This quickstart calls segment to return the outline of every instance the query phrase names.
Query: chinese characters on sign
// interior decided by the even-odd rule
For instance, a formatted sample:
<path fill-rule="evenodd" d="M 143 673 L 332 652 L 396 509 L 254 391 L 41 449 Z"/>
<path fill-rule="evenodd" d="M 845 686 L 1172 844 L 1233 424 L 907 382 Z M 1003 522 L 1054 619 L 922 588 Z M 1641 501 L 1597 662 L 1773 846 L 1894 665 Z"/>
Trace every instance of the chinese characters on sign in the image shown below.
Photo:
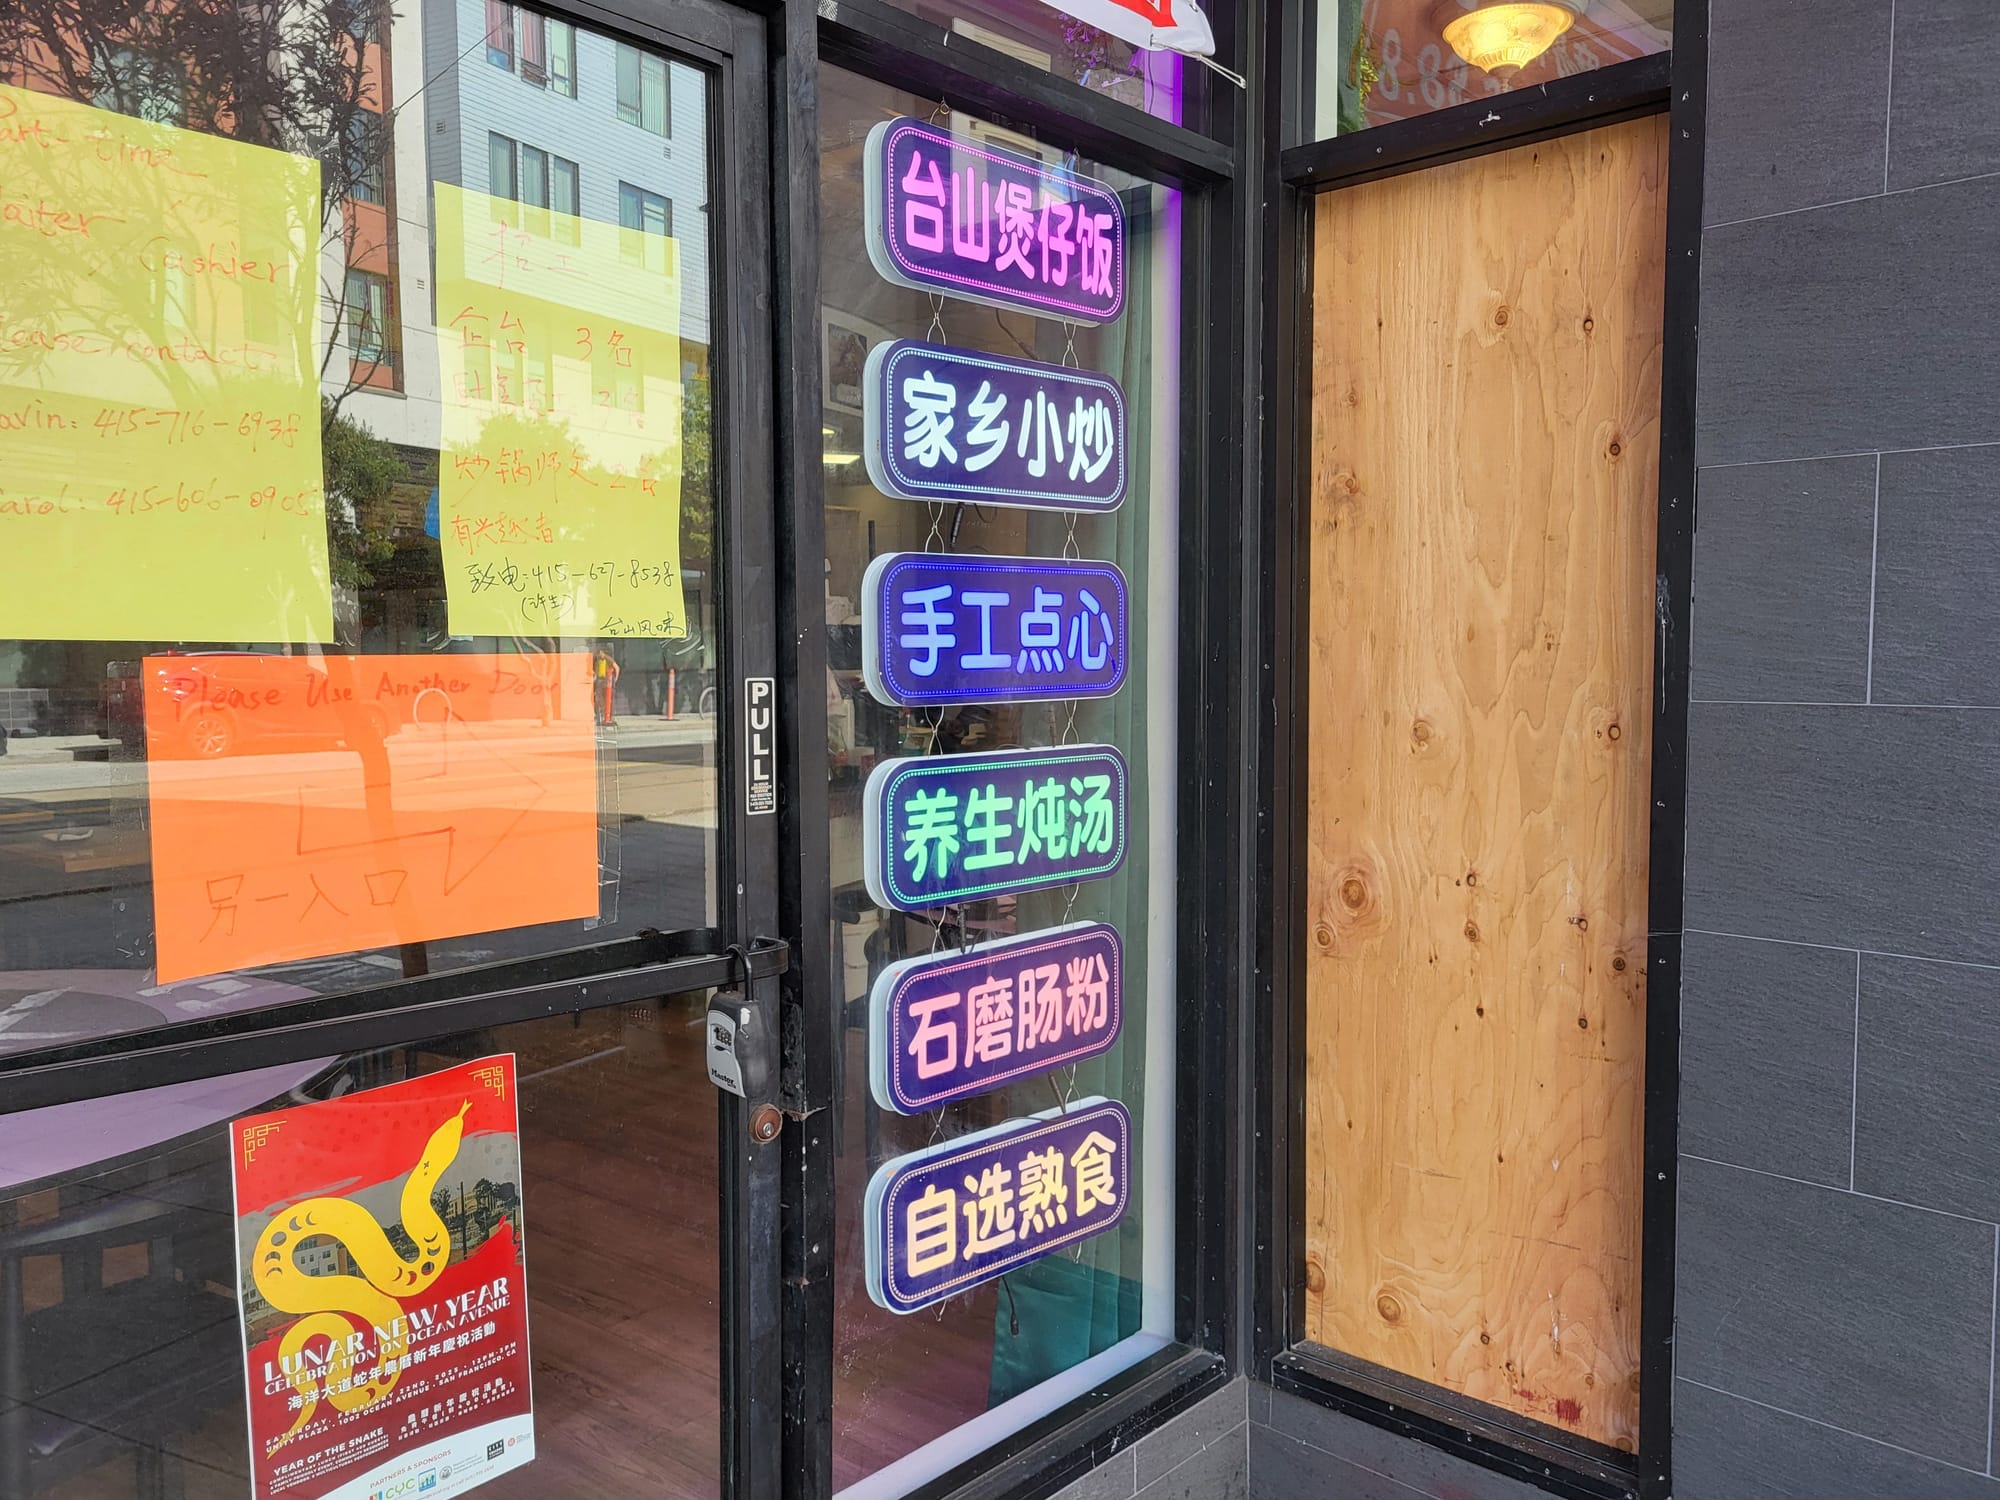
<path fill-rule="evenodd" d="M 515 1059 L 500 1054 L 392 1085 L 233 1121 L 230 1130 L 253 1500 L 379 1500 L 386 1494 L 449 1500 L 534 1459 Z"/>
<path fill-rule="evenodd" d="M 877 1171 L 868 1187 L 864 1212 L 866 1283 L 871 1300 L 893 1313 L 910 1313 L 970 1289 L 1040 1257 L 1108 1230 L 1122 1221 L 1129 1200 L 1131 1124 L 1123 1104 L 1095 1097 L 1058 1111 L 1010 1122 L 892 1160 Z"/>
<path fill-rule="evenodd" d="M 912 500 L 955 500 L 1070 511 L 1111 511 L 1123 501 L 1128 481 L 1126 400 L 1120 384 L 1106 375 L 908 340 L 876 345 L 869 353 L 864 379 L 864 454 L 874 486 L 888 494 Z"/>
<path fill-rule="evenodd" d="M 1127 767 L 1120 752 L 1104 744 L 944 757 L 906 757 L 886 761 L 872 770 L 866 787 L 863 823 L 865 877 L 871 900 L 888 909 L 913 910 L 1109 876 L 1122 865 L 1127 840 Z"/>
<path fill-rule="evenodd" d="M 588 655 L 267 656 L 199 653 L 145 658 L 142 664 L 159 982 L 303 958 L 598 914 L 597 757 Z"/>
<path fill-rule="evenodd" d="M 439 182 L 436 192 L 438 340 L 444 395 L 444 451 L 440 457 L 440 534 L 451 631 L 458 635 L 686 636 L 680 559 L 682 368 L 677 243 L 661 236 L 517 204 Z"/>
<path fill-rule="evenodd" d="M 5 536 L 6 586 L 0 589 L 0 638 L 329 642 L 333 631 L 317 356 L 321 183 L 315 160 L 0 83 L 0 258 L 5 288 L 0 330 L 0 536 Z"/>
<path fill-rule="evenodd" d="M 905 117 L 875 125 L 865 148 L 866 235 L 871 262 L 884 278 L 899 285 L 1085 324 L 1112 323 L 1122 311 L 1126 286 L 1126 227 L 1123 206 L 1113 192 L 1076 174 L 1018 154 L 954 138 L 949 130 Z"/>
<path fill-rule="evenodd" d="M 920 706 L 1098 698 L 1113 695 L 1125 679 L 1128 651 L 1127 593 L 1123 575 L 1110 563 L 892 552 L 875 559 L 864 576 L 862 600 L 864 675 L 871 695 L 887 705 Z"/>
<path fill-rule="evenodd" d="M 1122 948 L 1115 929 L 1100 923 L 1079 923 L 1034 934 L 892 963 L 873 983 L 870 1001 L 870 1080 L 877 1104 L 901 1114 L 914 1114 L 985 1093 L 1020 1078 L 1043 1074 L 1105 1053 L 1117 1042 L 1122 1022 Z"/>

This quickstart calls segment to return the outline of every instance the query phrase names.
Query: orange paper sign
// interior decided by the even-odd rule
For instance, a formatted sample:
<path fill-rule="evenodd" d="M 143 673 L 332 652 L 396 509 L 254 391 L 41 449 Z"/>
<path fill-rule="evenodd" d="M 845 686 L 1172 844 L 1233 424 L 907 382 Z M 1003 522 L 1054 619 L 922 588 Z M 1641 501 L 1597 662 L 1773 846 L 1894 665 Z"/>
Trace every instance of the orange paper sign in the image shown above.
<path fill-rule="evenodd" d="M 589 655 L 298 656 L 210 653 L 147 657 L 143 663 L 159 983 L 269 963 L 595 915 L 598 907 L 596 772 Z"/>

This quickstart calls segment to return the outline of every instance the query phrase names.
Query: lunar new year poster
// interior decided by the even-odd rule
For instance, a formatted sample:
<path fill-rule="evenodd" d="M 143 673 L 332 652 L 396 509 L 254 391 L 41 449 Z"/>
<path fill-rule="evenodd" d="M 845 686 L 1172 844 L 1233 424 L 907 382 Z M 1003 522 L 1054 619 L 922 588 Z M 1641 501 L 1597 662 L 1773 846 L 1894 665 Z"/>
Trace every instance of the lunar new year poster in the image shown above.
<path fill-rule="evenodd" d="M 446 1500 L 531 1461 L 534 1454 L 514 1057 L 487 1057 L 420 1078 L 236 1120 L 231 1135 L 254 1500 Z"/>

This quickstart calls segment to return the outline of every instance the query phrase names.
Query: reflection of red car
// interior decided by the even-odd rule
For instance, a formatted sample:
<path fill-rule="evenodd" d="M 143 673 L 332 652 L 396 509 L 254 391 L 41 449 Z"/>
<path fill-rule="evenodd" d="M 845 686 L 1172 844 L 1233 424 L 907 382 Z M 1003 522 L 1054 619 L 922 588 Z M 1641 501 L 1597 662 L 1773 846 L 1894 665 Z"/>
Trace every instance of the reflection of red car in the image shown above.
<path fill-rule="evenodd" d="M 140 695 L 152 695 L 151 710 L 157 726 L 166 726 L 183 752 L 204 759 L 236 754 L 296 752 L 352 747 L 357 741 L 379 740 L 391 733 L 392 721 L 382 706 L 362 702 L 338 712 L 326 705 L 307 703 L 299 690 L 298 662 L 293 658 L 249 652 L 215 652 L 155 657 L 135 666 L 136 691 L 107 695 L 126 712 L 143 715 L 147 707 Z M 130 738 L 143 738 L 143 717 Z"/>

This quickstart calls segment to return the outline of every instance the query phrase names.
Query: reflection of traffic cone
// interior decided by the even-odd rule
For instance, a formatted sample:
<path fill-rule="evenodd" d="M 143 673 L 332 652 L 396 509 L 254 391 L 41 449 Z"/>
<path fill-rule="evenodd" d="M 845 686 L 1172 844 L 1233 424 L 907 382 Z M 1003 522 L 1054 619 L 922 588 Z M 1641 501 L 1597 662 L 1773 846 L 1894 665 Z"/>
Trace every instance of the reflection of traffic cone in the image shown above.
<path fill-rule="evenodd" d="M 668 668 L 667 673 L 667 688 L 664 718 L 669 721 L 674 720 L 676 709 L 676 669 Z"/>

